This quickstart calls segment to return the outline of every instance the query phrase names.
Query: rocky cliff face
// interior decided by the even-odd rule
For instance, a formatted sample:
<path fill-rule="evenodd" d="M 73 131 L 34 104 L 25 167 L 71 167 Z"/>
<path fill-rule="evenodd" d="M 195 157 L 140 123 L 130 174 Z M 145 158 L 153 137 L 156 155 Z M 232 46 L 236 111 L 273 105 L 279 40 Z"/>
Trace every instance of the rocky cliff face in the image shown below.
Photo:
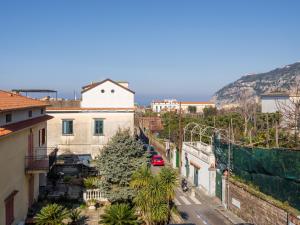
<path fill-rule="evenodd" d="M 242 93 L 246 91 L 248 95 L 252 98 L 258 98 L 262 93 L 278 91 L 288 92 L 295 87 L 297 81 L 300 80 L 300 62 L 299 62 L 286 66 L 282 68 L 278 68 L 269 72 L 244 76 L 234 82 L 227 85 L 215 93 L 213 99 L 218 106 L 233 105 L 237 103 L 239 98 Z"/>

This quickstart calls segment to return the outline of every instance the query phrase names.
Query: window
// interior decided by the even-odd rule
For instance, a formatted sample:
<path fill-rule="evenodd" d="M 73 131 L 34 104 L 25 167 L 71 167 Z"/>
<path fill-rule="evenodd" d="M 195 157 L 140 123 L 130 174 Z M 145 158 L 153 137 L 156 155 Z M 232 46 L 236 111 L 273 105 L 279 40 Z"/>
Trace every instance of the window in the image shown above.
<path fill-rule="evenodd" d="M 112 88 L 111 93 L 114 93 L 116 91 L 113 89 Z"/>
<path fill-rule="evenodd" d="M 72 135 L 73 133 L 73 120 L 63 120 L 62 127 L 62 134 L 65 135 Z"/>
<path fill-rule="evenodd" d="M 101 93 L 104 93 L 106 91 L 103 89 L 102 88 Z"/>
<path fill-rule="evenodd" d="M 39 131 L 39 146 L 41 146 L 45 144 L 46 140 L 46 132 L 45 128 L 41 129 Z"/>
<path fill-rule="evenodd" d="M 43 107 L 40 111 L 40 114 L 44 114 L 44 110 Z"/>
<path fill-rule="evenodd" d="M 31 119 L 32 115 L 32 110 L 29 110 L 28 113 L 28 117 L 30 117 Z"/>
<path fill-rule="evenodd" d="M 103 120 L 101 119 L 95 119 L 94 126 L 94 135 L 103 135 Z"/>
<path fill-rule="evenodd" d="M 12 122 L 12 114 L 10 113 L 8 114 L 6 114 L 6 123 Z"/>

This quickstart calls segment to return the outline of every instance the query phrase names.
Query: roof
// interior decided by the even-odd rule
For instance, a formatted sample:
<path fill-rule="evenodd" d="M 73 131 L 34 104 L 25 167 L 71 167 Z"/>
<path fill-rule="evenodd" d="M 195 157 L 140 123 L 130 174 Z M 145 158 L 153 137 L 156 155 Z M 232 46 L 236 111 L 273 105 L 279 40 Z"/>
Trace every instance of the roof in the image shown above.
<path fill-rule="evenodd" d="M 45 110 L 49 111 L 131 111 L 135 110 L 134 106 L 133 108 L 90 108 L 74 107 L 50 107 Z"/>
<path fill-rule="evenodd" d="M 7 125 L 0 127 L 0 137 L 7 135 L 12 133 L 26 128 L 34 125 L 48 120 L 53 118 L 53 117 L 48 115 L 44 115 L 44 116 L 37 117 L 32 119 L 22 121 Z"/>
<path fill-rule="evenodd" d="M 214 105 L 214 103 L 210 102 L 197 102 L 185 101 L 181 101 L 181 104 L 190 104 L 188 105 L 195 104 L 207 104 Z"/>
<path fill-rule="evenodd" d="M 42 89 L 12 89 L 13 92 L 29 92 L 38 93 L 42 92 L 40 93 L 46 92 L 53 93 L 57 93 L 57 92 L 56 90 Z"/>
<path fill-rule="evenodd" d="M 100 82 L 93 83 L 82 87 L 83 91 L 82 89 L 81 93 L 87 92 L 86 91 L 90 90 L 95 87 L 108 81 L 109 81 L 126 90 L 134 94 L 135 94 L 135 92 L 131 90 L 130 89 L 125 87 L 114 81 L 110 79 L 106 79 Z M 126 83 L 128 83 L 127 81 Z"/>
<path fill-rule="evenodd" d="M 0 112 L 3 111 L 7 111 L 23 109 L 37 107 L 48 106 L 49 104 L 43 101 L 30 98 L 17 94 L 10 92 L 0 90 Z"/>
<path fill-rule="evenodd" d="M 290 96 L 289 93 L 281 92 L 267 92 L 269 93 L 265 93 L 261 94 L 261 97 L 288 97 Z"/>

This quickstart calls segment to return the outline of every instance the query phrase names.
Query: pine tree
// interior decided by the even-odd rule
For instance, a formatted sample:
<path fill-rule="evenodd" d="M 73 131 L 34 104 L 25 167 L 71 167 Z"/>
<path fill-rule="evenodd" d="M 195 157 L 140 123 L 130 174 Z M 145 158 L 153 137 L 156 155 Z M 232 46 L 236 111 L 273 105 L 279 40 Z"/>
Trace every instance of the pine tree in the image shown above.
<path fill-rule="evenodd" d="M 114 137 L 112 137 L 111 141 L 106 145 L 97 159 L 97 168 L 101 177 L 101 181 L 99 182 L 99 186 L 105 193 L 108 198 L 111 202 L 129 201 L 133 199 L 134 195 L 134 191 L 129 186 L 131 178 L 133 172 L 140 168 L 142 164 L 146 162 L 145 152 L 141 143 L 135 140 L 128 130 L 123 131 L 119 130 Z"/>

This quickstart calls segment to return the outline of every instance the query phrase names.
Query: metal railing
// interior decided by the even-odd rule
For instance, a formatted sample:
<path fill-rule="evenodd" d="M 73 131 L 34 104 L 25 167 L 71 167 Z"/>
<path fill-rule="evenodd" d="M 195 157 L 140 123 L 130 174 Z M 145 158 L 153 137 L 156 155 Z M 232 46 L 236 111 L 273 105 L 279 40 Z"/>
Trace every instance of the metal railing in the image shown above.
<path fill-rule="evenodd" d="M 47 154 L 47 151 L 35 151 L 34 155 L 29 155 L 25 156 L 25 169 L 27 172 L 30 171 L 48 171 L 54 164 L 55 163 L 58 149 L 56 148 L 55 148 L 49 153 L 51 154 Z"/>

